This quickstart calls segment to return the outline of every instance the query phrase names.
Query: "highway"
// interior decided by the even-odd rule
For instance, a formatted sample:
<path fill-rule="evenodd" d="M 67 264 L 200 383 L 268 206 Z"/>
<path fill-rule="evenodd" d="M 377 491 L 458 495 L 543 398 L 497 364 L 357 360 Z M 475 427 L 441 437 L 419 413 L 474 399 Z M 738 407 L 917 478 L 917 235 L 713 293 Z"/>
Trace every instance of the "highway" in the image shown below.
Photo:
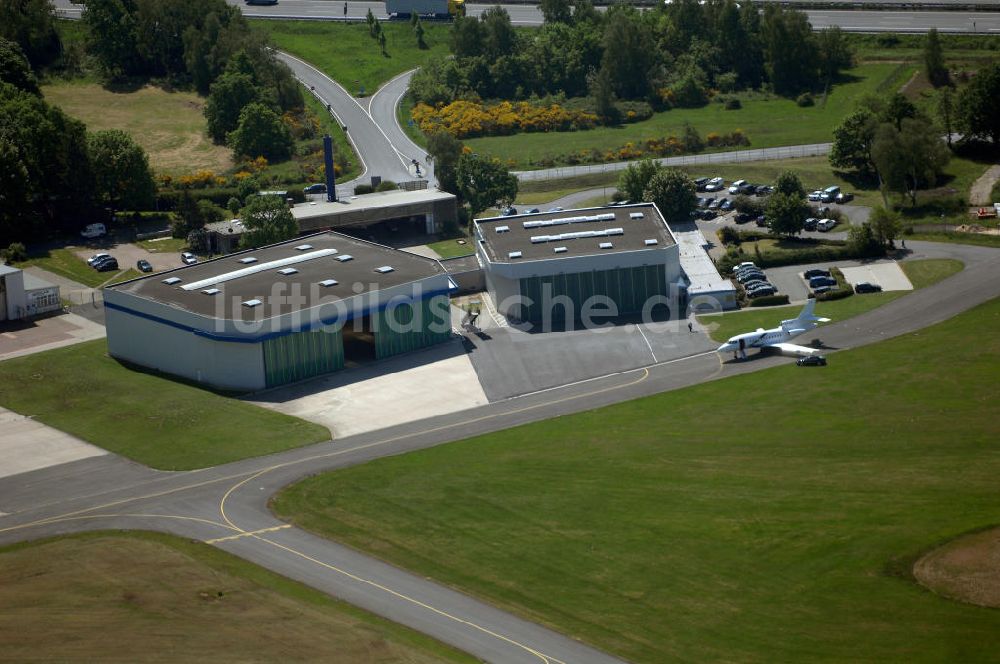
<path fill-rule="evenodd" d="M 714 352 L 709 352 L 400 426 L 200 471 L 172 473 L 152 471 L 111 454 L 1 479 L 0 484 L 0 534 L 1 544 L 90 529 L 122 528 L 156 530 L 201 540 L 441 640 L 489 662 L 614 662 L 615 658 L 467 596 L 281 522 L 268 511 L 267 500 L 284 486 L 312 474 L 445 443 L 449 441 L 787 363 L 789 358 L 756 355 L 746 362 L 723 362 Z M 1000 295 L 1000 251 L 994 249 L 910 242 L 911 257 L 954 257 L 965 261 L 967 269 L 943 282 L 907 295 L 864 315 L 824 326 L 815 332 L 830 350 L 852 348 L 915 332 Z"/>

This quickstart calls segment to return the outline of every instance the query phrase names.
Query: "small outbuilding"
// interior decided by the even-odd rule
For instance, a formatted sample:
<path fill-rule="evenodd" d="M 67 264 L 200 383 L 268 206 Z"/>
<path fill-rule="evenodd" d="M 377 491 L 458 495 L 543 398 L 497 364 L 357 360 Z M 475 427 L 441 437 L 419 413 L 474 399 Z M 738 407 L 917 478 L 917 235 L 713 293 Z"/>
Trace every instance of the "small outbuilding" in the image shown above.
<path fill-rule="evenodd" d="M 26 319 L 62 309 L 59 286 L 51 284 L 19 269 L 8 265 L 0 265 L 0 321 Z"/>

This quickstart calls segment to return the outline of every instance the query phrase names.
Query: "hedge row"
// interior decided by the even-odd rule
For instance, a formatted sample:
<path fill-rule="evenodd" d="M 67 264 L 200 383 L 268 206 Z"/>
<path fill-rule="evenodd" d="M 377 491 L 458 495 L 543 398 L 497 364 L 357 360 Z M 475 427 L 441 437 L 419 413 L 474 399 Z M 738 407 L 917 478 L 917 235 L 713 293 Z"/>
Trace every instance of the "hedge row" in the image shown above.
<path fill-rule="evenodd" d="M 749 306 L 753 307 L 776 306 L 789 304 L 789 296 L 786 294 L 774 294 L 776 295 L 763 296 L 749 300 Z"/>

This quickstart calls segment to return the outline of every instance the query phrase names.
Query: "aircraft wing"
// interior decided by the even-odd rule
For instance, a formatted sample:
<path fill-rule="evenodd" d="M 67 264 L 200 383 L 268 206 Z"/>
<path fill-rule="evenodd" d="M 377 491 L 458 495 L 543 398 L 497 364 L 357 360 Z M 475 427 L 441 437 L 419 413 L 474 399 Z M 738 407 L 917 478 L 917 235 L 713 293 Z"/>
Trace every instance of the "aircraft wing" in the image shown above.
<path fill-rule="evenodd" d="M 795 355 L 799 356 L 812 355 L 818 353 L 819 349 L 799 345 L 788 343 L 775 343 L 771 344 L 767 344 L 766 347 L 777 350 L 784 354 Z"/>

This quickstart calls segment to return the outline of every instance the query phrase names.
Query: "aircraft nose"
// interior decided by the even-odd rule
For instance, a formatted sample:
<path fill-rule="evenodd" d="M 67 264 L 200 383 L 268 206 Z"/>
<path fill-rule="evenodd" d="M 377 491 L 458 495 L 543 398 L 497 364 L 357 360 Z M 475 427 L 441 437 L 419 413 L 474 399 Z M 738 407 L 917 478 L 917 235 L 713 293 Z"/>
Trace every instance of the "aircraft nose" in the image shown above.
<path fill-rule="evenodd" d="M 730 343 L 725 343 L 720 346 L 717 350 L 717 352 L 723 353 L 727 352 L 731 352 L 734 348 L 734 344 Z"/>

